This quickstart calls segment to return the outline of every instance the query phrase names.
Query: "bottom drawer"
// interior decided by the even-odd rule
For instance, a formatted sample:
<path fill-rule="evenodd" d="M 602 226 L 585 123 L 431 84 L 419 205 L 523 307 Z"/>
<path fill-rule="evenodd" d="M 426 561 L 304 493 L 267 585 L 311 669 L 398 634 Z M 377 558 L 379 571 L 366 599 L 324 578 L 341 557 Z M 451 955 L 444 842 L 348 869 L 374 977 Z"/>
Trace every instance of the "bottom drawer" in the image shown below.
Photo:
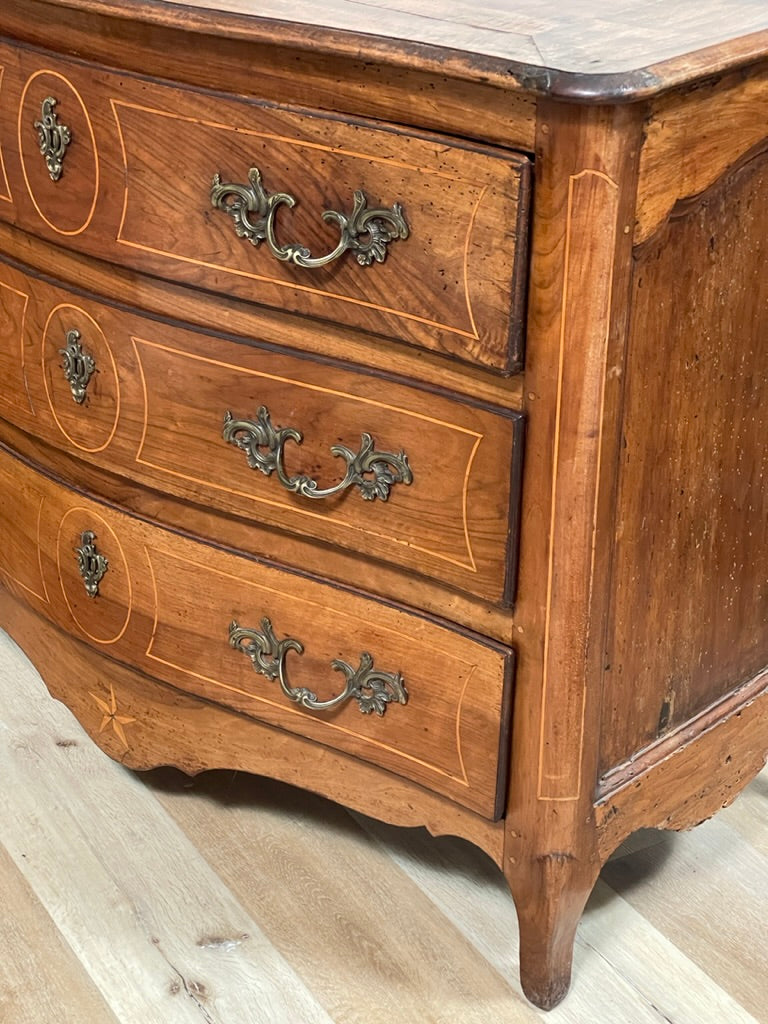
<path fill-rule="evenodd" d="M 500 645 L 450 626 L 302 575 L 253 561 L 146 523 L 58 484 L 4 450 L 0 450 L 0 579 L 59 625 L 111 656 L 173 686 L 402 775 L 492 819 L 500 815 L 504 793 L 513 653 Z M 123 730 L 127 747 L 141 728 L 140 721 Z"/>

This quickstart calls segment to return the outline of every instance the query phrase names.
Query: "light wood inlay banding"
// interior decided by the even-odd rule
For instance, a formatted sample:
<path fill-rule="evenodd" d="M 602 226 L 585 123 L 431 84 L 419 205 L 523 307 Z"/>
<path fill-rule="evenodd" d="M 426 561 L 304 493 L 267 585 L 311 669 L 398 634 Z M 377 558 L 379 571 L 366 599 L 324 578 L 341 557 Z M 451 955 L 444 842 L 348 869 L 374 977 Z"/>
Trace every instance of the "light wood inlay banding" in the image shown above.
<path fill-rule="evenodd" d="M 273 583 L 250 582 L 180 556 L 155 556 L 147 550 L 157 604 L 158 614 L 146 656 L 190 680 L 193 691 L 212 698 L 220 690 L 219 701 L 283 723 L 285 727 L 321 738 L 326 729 L 338 737 L 333 744 L 362 742 L 377 752 L 367 755 L 373 761 L 385 756 L 411 763 L 429 776 L 437 774 L 465 788 L 470 786 L 461 736 L 462 716 L 470 694 L 476 702 L 479 664 L 470 662 L 465 664 L 442 644 L 439 630 L 422 627 L 423 639 L 411 638 L 381 616 L 371 628 L 378 648 L 371 651 L 378 666 L 388 657 L 399 665 L 402 649 L 412 647 L 425 662 L 429 648 L 430 679 L 451 693 L 446 702 L 444 723 L 432 721 L 440 736 L 426 744 L 422 738 L 406 742 L 398 715 L 407 722 L 410 715 L 424 716 L 418 711 L 424 680 L 405 680 L 409 690 L 409 704 L 401 708 L 393 706 L 382 719 L 360 715 L 352 704 L 350 713 L 325 718 L 313 715 L 286 700 L 275 683 L 254 672 L 246 658 L 227 650 L 226 627 L 232 615 L 242 624 L 248 612 L 257 626 L 262 614 L 269 614 L 278 633 L 296 635 L 302 624 L 315 623 L 328 616 L 328 598 L 319 586 L 303 595 L 280 588 L 277 576 Z M 297 685 L 332 688 L 337 685 L 328 660 L 316 656 L 312 648 L 323 642 L 314 630 L 303 655 L 288 661 L 298 680 Z M 230 594 L 230 604 L 222 607 L 219 616 L 219 651 L 216 635 L 211 636 L 210 611 L 205 609 L 201 618 L 192 607 L 180 605 L 177 581 L 182 577 L 194 593 L 202 586 L 208 594 Z M 359 612 L 347 613 L 335 608 L 328 622 L 341 656 L 353 662 L 363 641 L 353 636 L 360 627 Z M 288 609 L 298 625 L 297 629 L 279 625 L 288 616 L 272 610 L 278 605 Z M 487 674 L 490 664 L 484 664 L 486 697 L 493 699 Z M 189 637 L 180 646 L 174 634 L 182 627 Z M 458 690 L 450 680 L 461 680 Z M 399 742 L 386 742 L 388 734 Z M 235 614 L 232 605 L 243 609 Z"/>
<path fill-rule="evenodd" d="M 22 173 L 29 197 L 37 213 L 47 226 L 61 236 L 72 237 L 81 235 L 90 225 L 95 212 L 99 193 L 99 156 L 92 121 L 81 93 L 64 74 L 49 68 L 43 68 L 31 75 L 24 86 L 19 105 L 17 131 Z M 36 141 L 34 125 L 35 115 L 39 115 L 39 104 L 48 94 L 50 83 L 43 81 L 51 78 L 60 83 L 55 90 L 58 103 L 57 111 L 63 121 L 77 119 L 78 125 L 73 134 L 61 179 L 57 182 L 50 181 Z M 82 201 L 81 189 L 87 171 L 91 174 L 92 196 L 89 204 Z M 33 102 L 27 106 L 26 101 L 34 84 L 40 79 L 44 79 L 34 93 Z M 77 203 L 73 202 L 72 177 L 76 181 Z M 62 223 L 71 222 L 75 226 L 63 227 Z M 85 154 L 90 145 L 90 162 Z M 77 209 L 84 211 L 77 221 Z M 62 213 L 58 222 L 54 211 Z M 72 111 L 72 99 L 77 107 Z M 88 137 L 83 138 L 83 127 Z M 36 161 L 33 168 L 30 161 Z"/>
<path fill-rule="evenodd" d="M 0 200 L 13 203 L 8 177 L 5 168 L 3 153 L 3 147 L 0 145 Z M 0 99 L 2 96 L 2 84 L 5 69 L 3 65 L 0 65 Z"/>
<path fill-rule="evenodd" d="M 554 552 L 562 549 L 577 564 L 594 566 L 596 516 L 600 475 L 600 461 L 587 458 L 590 440 L 601 431 L 606 357 L 611 299 L 610 288 L 589 288 L 588 282 L 611 281 L 618 208 L 618 186 L 607 174 L 589 168 L 569 178 L 564 284 L 561 314 L 560 357 L 553 464 L 551 527 L 544 651 L 538 790 L 539 800 L 577 801 L 580 795 L 586 690 L 582 671 L 569 672 L 566 666 L 581 666 L 586 656 L 583 640 L 552 632 L 550 625 L 557 613 L 558 592 L 555 586 L 558 570 Z M 564 392 L 579 389 L 584 413 L 575 430 L 571 423 L 566 433 L 560 428 Z M 588 365 L 566 371 L 565 352 L 577 343 L 588 352 Z M 569 591 L 579 590 L 584 606 L 588 608 L 592 585 L 591 571 L 588 578 L 567 581 Z M 576 248 L 577 241 L 591 233 L 602 242 L 587 260 Z M 570 517 L 556 514 L 561 503 L 578 513 L 585 532 L 576 535 L 570 529 Z M 578 740 L 561 732 L 560 722 L 580 722 Z M 582 473 L 576 470 L 581 461 L 585 467 Z"/>

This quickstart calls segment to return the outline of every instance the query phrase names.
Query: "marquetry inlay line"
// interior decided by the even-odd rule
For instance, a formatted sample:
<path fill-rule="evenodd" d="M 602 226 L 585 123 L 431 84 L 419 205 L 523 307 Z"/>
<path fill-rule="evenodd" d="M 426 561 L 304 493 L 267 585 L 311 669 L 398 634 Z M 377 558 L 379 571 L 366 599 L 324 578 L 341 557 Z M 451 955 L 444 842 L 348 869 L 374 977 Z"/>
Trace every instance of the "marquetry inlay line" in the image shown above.
<path fill-rule="evenodd" d="M 472 209 L 467 227 L 463 253 L 463 268 L 465 295 L 468 316 L 471 324 L 474 340 L 480 340 L 473 311 L 469 280 L 469 254 L 471 239 L 478 210 L 488 190 L 489 186 L 485 184 Z"/>
<path fill-rule="evenodd" d="M 42 522 L 43 510 L 45 503 L 45 497 L 41 495 L 37 517 L 37 545 L 36 543 L 38 565 L 44 596 L 42 600 L 49 605 L 50 600 L 45 579 L 45 574 L 43 570 L 43 564 L 42 559 L 43 549 L 41 541 L 42 535 Z"/>
<path fill-rule="evenodd" d="M 454 563 L 470 569 L 473 573 L 478 571 L 472 548 L 469 527 L 469 485 L 472 468 L 481 443 L 484 439 L 484 435 L 477 435 L 473 448 L 467 460 L 462 490 L 462 509 L 464 536 L 470 562 L 469 566 L 465 566 L 461 563 Z M 416 546 L 414 550 L 423 550 Z"/>
<path fill-rule="evenodd" d="M 0 200 L 9 202 L 13 202 L 9 181 L 6 172 L 4 163 L 2 147 L 0 145 L 0 183 L 4 187 L 0 194 Z M 2 83 L 5 68 L 0 64 L 0 97 L 2 94 Z"/>
<path fill-rule="evenodd" d="M 307 714 L 293 704 L 227 683 L 164 658 L 153 652 L 157 630 L 157 619 L 160 596 L 154 566 L 151 571 L 155 596 L 155 626 L 146 651 L 147 657 L 180 673 L 212 685 L 220 689 L 268 706 L 286 715 L 296 716 L 297 720 L 307 720 Z M 459 744 L 458 723 L 455 728 L 457 743 L 455 754 L 459 768 L 458 774 L 382 741 L 328 720 L 311 718 L 315 724 L 388 752 L 466 787 L 470 786 Z M 263 583 L 254 583 L 219 569 L 213 570 L 210 566 L 176 554 L 164 552 L 163 563 L 173 560 L 202 571 L 207 575 L 214 574 L 244 586 L 282 598 L 290 597 L 290 601 L 322 612 L 327 610 L 327 602 L 312 600 L 282 591 Z M 376 631 L 381 634 L 389 634 L 392 640 L 383 642 L 387 649 L 395 652 L 402 643 L 403 634 L 399 631 L 376 622 Z M 467 670 L 465 662 L 429 644 L 430 658 L 436 653 L 456 664 L 456 676 Z M 359 617 L 337 609 L 334 613 L 337 618 L 349 620 L 351 630 L 360 625 Z M 222 613 L 222 643 L 226 643 L 226 627 L 231 617 Z M 267 609 L 254 602 L 254 617 L 260 617 Z M 148 562 L 152 564 L 152 554 L 145 548 Z M 462 689 L 462 702 L 467 689 L 468 678 Z M 472 666 L 467 676 L 472 677 L 477 666 Z M 304 620 L 311 623 L 314 619 L 309 613 Z M 461 709 L 461 701 L 455 710 L 458 717 Z M 329 676 L 333 678 L 333 670 L 329 668 Z M 339 626 L 341 633 L 345 627 Z"/>
<path fill-rule="evenodd" d="M 142 345 L 186 359 L 192 359 L 245 374 L 379 408 L 455 431 L 475 440 L 467 459 L 461 501 L 465 542 L 467 547 L 467 561 L 452 557 L 444 551 L 436 550 L 411 542 L 407 539 L 365 527 L 365 534 L 420 552 L 470 572 L 478 572 L 470 538 L 468 490 L 473 463 L 484 435 L 459 425 L 378 401 L 271 374 L 218 361 L 132 336 L 132 340 L 139 370 L 144 400 L 144 414 L 141 437 L 135 458 L 137 463 L 190 482 L 204 485 L 219 491 L 327 523 L 328 514 L 282 500 L 255 494 L 198 477 L 153 462 L 143 456 L 149 424 L 149 396 L 145 371 L 140 351 Z M 359 527 L 340 518 L 335 518 L 332 525 L 359 533 Z"/>
<path fill-rule="evenodd" d="M 413 171 L 420 175 L 426 174 L 455 183 L 457 179 L 455 173 L 391 158 L 347 148 L 342 146 L 330 146 L 326 143 L 317 143 L 304 139 L 241 127 L 235 128 L 230 124 L 165 111 L 124 100 L 117 100 L 113 98 L 110 101 L 119 124 L 116 108 L 131 109 L 172 120 L 180 121 L 224 131 L 231 135 L 234 131 L 240 137 L 249 136 L 285 144 L 304 149 L 313 149 L 335 155 L 347 156 L 370 163 Z M 333 120 L 319 115 L 304 115 L 303 120 Z M 377 131 L 381 134 L 389 136 L 390 132 L 368 126 L 371 132 Z M 465 181 L 469 185 L 474 185 L 472 181 Z"/>
<path fill-rule="evenodd" d="M 579 241 L 578 219 L 588 220 L 595 231 L 598 219 L 602 225 L 601 246 L 590 262 L 590 278 L 596 296 L 588 320 L 592 327 L 593 345 L 589 346 L 599 364 L 599 377 L 597 382 L 587 376 L 584 406 L 587 414 L 578 425 L 579 434 L 587 434 L 594 428 L 599 446 L 602 440 L 602 418 L 610 313 L 613 261 L 618 211 L 618 184 L 602 171 L 586 169 L 569 177 L 564 259 L 554 443 L 550 531 L 544 641 L 537 797 L 546 801 L 577 801 L 581 794 L 581 778 L 587 691 L 582 672 L 579 679 L 554 679 L 549 665 L 552 655 L 551 629 L 555 551 L 557 538 L 558 492 L 566 351 L 570 326 L 575 318 L 570 307 L 572 243 Z M 589 550 L 581 552 L 579 538 L 573 538 L 567 556 L 576 565 L 590 563 L 590 577 L 582 597 L 587 608 L 592 594 L 599 480 L 599 455 L 590 497 L 593 502 Z M 577 734 L 568 733 L 567 748 L 559 745 L 552 731 L 555 716 L 549 717 L 549 704 L 566 700 L 578 687 Z M 596 402 L 600 422 L 586 418 L 591 410 L 590 399 Z M 580 467 L 570 463 L 567 471 L 575 481 L 579 475 Z M 599 203 L 595 201 L 594 189 L 608 190 Z M 579 283 L 579 294 L 589 295 L 589 288 L 582 279 Z M 552 689 L 560 683 L 564 691 L 553 698 Z M 577 195 L 584 188 L 587 194 Z"/>
<path fill-rule="evenodd" d="M 116 122 L 124 168 L 123 208 L 116 238 L 117 243 L 139 250 L 195 266 L 204 267 L 251 280 L 269 283 L 275 286 L 340 301 L 436 328 L 461 337 L 478 340 L 476 329 L 468 331 L 459 327 L 416 314 L 343 293 L 328 291 L 294 281 L 288 281 L 271 276 L 199 259 L 163 249 L 159 249 L 124 237 L 123 232 L 128 209 L 129 194 L 128 173 L 128 156 L 122 127 L 117 110 L 119 106 L 142 111 L 159 116 L 232 131 L 232 127 L 155 110 L 111 99 L 111 104 Z M 393 162 L 365 154 L 359 154 L 312 143 L 246 130 L 238 130 L 238 135 L 250 135 L 287 142 L 298 147 L 309 147 L 360 158 L 370 162 L 383 163 L 389 166 L 399 166 Z M 401 164 L 404 168 L 456 181 L 455 176 L 413 165 Z M 468 188 L 478 188 L 473 182 L 464 182 Z"/>
<path fill-rule="evenodd" d="M 7 568 L 0 564 L 0 574 L 42 602 L 49 603 L 49 599 L 45 582 L 42 566 L 40 540 L 40 531 L 42 511 L 45 499 L 41 496 L 37 518 L 37 561 L 43 593 L 41 594 L 28 584 L 24 582 Z"/>
<path fill-rule="evenodd" d="M 228 684 L 185 667 L 154 654 L 149 654 L 151 659 L 179 673 L 212 685 L 224 691 L 244 697 L 251 701 L 272 707 L 281 714 L 295 716 L 297 720 L 307 721 L 307 716 L 287 700 L 280 702 L 274 701 L 263 695 Z M 347 729 L 327 720 L 310 719 L 317 725 L 336 733 L 352 737 L 357 741 L 394 755 L 399 759 L 418 765 L 428 771 L 441 776 L 466 787 L 470 785 L 467 779 L 448 770 L 410 754 L 399 748 L 352 730 Z M 264 679 L 265 687 L 270 685 L 268 680 Z M 458 750 L 457 757 L 463 770 Z M 263 678 L 254 674 L 255 679 Z"/>
<path fill-rule="evenodd" d="M 120 392 L 117 365 L 107 338 L 96 320 L 81 307 L 68 303 L 60 303 L 51 310 L 47 318 L 41 337 L 41 355 L 42 373 L 45 390 L 51 413 L 60 431 L 75 448 L 88 453 L 97 453 L 103 451 L 111 444 L 118 426 L 120 411 Z M 88 320 L 101 339 L 110 359 L 114 379 L 116 383 L 115 392 L 115 407 L 114 420 L 107 439 L 100 445 L 91 447 L 82 444 L 71 437 L 58 417 L 54 401 L 50 391 L 46 369 L 46 356 L 45 349 L 49 326 L 54 315 L 62 309 L 70 309 Z"/>
<path fill-rule="evenodd" d="M 136 718 L 118 714 L 118 707 L 113 685 L 110 683 L 110 697 L 108 702 L 89 690 L 89 695 L 103 714 L 102 720 L 98 731 L 99 735 L 110 728 L 128 750 L 129 745 L 123 727 L 136 722 Z"/>
<path fill-rule="evenodd" d="M 470 684 L 477 672 L 478 667 L 476 664 L 471 666 L 462 686 L 457 705 L 455 721 L 455 737 L 456 749 L 463 778 L 466 784 L 467 780 L 467 773 L 463 753 L 463 749 L 461 733 L 462 713 L 465 700 Z"/>
<path fill-rule="evenodd" d="M 30 394 L 26 375 L 25 352 L 26 320 L 30 295 L 0 281 L 0 289 L 4 289 L 16 295 L 23 300 L 18 344 L 19 344 L 18 354 L 25 394 L 30 412 L 34 415 L 36 415 Z M 0 391 L 0 401 L 7 401 L 1 389 Z"/>
<path fill-rule="evenodd" d="M 95 211 L 99 193 L 100 177 L 98 148 L 91 120 L 84 102 L 79 92 L 66 77 L 51 69 L 40 69 L 28 79 L 21 96 L 17 123 L 18 149 L 22 173 L 27 191 L 37 213 L 46 224 L 58 234 L 65 236 L 76 236 L 85 231 L 90 224 Z M 29 126 L 21 124 L 27 92 L 34 81 L 41 75 L 48 75 L 60 79 L 76 98 L 82 108 L 83 114 L 90 136 L 93 150 L 94 170 L 94 184 L 93 199 L 87 217 L 81 226 L 75 229 L 64 230 L 58 227 L 44 215 L 37 202 L 28 177 L 25 164 L 22 131 L 25 126 L 29 131 Z"/>
<path fill-rule="evenodd" d="M 115 532 L 103 518 L 91 508 L 83 506 L 71 506 L 63 515 L 59 523 L 56 541 L 56 554 L 58 574 L 63 597 L 72 618 L 78 627 L 89 639 L 103 646 L 109 646 L 118 642 L 126 632 L 131 618 L 133 599 L 131 577 L 124 550 Z M 61 556 L 62 552 L 62 536 L 66 522 L 70 517 L 82 515 L 82 521 L 87 522 L 104 545 L 103 536 L 106 531 L 110 536 L 110 549 L 113 543 L 117 549 L 124 569 L 127 588 L 127 603 L 124 622 L 116 635 L 106 639 L 94 635 L 80 622 L 70 602 L 63 582 L 68 574 L 62 572 Z M 112 572 L 114 573 L 116 560 L 113 554 L 109 555 Z M 74 563 L 75 556 L 74 544 L 70 544 L 71 554 Z M 90 600 L 98 611 L 98 597 Z M 109 581 L 108 574 L 102 585 L 106 587 Z M 79 532 L 75 531 L 74 536 L 79 536 Z"/>

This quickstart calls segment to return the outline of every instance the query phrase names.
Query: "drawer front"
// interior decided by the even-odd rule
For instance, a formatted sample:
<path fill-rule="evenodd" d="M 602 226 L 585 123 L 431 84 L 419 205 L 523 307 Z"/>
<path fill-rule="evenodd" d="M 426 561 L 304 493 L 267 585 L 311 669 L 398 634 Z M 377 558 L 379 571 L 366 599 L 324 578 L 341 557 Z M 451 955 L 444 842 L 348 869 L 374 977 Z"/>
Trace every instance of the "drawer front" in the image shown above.
<path fill-rule="evenodd" d="M 69 632 L 112 656 L 178 688 L 400 774 L 491 818 L 498 815 L 506 766 L 500 752 L 507 747 L 512 654 L 509 650 L 426 619 L 301 576 L 260 565 L 143 523 L 50 481 L 3 449 L 0 453 L 0 580 Z M 128 746 L 142 723 L 119 721 Z M 303 693 L 308 707 L 296 701 Z"/>
<path fill-rule="evenodd" d="M 507 372 L 520 366 L 529 162 L 525 156 L 479 149 L 398 129 L 190 90 L 0 46 L 0 138 L 10 201 L 0 202 L 0 216 L 60 244 L 159 276 L 272 307 L 359 328 Z M 313 265 L 341 248 L 345 250 L 325 265 Z"/>
<path fill-rule="evenodd" d="M 248 345 L 162 323 L 55 286 L 0 261 L 0 373 L 9 386 L 0 392 L 0 415 L 49 443 L 120 475 L 191 502 L 352 551 L 439 580 L 496 603 L 508 602 L 513 581 L 522 420 L 520 414 L 497 412 L 409 386 L 367 372 L 277 352 L 255 342 Z"/>

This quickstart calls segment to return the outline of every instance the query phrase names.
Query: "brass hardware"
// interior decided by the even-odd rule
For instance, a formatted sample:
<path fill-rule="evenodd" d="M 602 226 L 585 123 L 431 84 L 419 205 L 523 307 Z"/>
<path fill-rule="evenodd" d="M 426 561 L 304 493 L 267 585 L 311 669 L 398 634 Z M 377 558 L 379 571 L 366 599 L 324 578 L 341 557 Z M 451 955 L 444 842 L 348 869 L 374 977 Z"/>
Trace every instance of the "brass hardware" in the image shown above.
<path fill-rule="evenodd" d="M 58 123 L 57 115 L 54 109 L 57 103 L 56 98 L 48 97 L 42 101 L 41 119 L 34 122 L 34 126 L 37 130 L 40 152 L 44 156 L 51 180 L 58 181 L 62 174 L 66 149 L 72 140 L 72 131 L 66 126 Z"/>
<path fill-rule="evenodd" d="M 332 668 L 343 673 L 346 678 L 345 689 L 335 697 L 321 702 L 313 691 L 305 687 L 291 687 L 287 681 L 285 664 L 287 652 L 292 650 L 302 655 L 305 647 L 297 640 L 289 637 L 278 641 L 268 617 L 261 618 L 261 631 L 240 627 L 236 621 L 231 622 L 229 628 L 229 644 L 249 657 L 255 670 L 270 680 L 277 679 L 284 694 L 292 701 L 311 710 L 327 711 L 337 707 L 353 697 L 358 701 L 360 711 L 365 714 L 375 713 L 380 717 L 384 715 L 387 704 L 395 702 L 406 705 L 408 697 L 402 676 L 398 673 L 383 672 L 374 668 L 372 656 L 366 652 L 361 653 L 359 667 L 355 669 L 344 661 L 335 658 L 331 663 Z"/>
<path fill-rule="evenodd" d="M 275 219 L 278 206 L 285 205 L 292 209 L 297 200 L 288 193 L 268 193 L 263 185 L 259 169 L 253 166 L 248 173 L 249 185 L 222 183 L 220 173 L 214 176 L 210 192 L 211 205 L 232 217 L 237 235 L 257 246 L 264 240 L 275 259 L 303 267 L 316 268 L 328 265 L 344 254 L 347 250 L 354 252 L 358 263 L 363 266 L 384 262 L 387 252 L 387 245 L 394 240 L 408 238 L 409 230 L 400 203 L 394 203 L 391 208 L 368 208 L 368 201 L 364 191 L 354 190 L 352 211 L 349 215 L 332 210 L 323 211 L 322 218 L 328 222 L 336 222 L 340 231 L 340 239 L 335 249 L 321 257 L 313 257 L 307 247 L 295 243 L 280 246 L 275 237 Z"/>
<path fill-rule="evenodd" d="M 63 357 L 62 368 L 71 390 L 74 401 L 79 404 L 83 403 L 89 381 L 95 370 L 95 362 L 92 356 L 84 350 L 80 344 L 80 332 L 75 329 L 67 330 L 65 348 L 59 349 L 59 354 Z"/>
<path fill-rule="evenodd" d="M 360 451 L 354 452 L 339 443 L 330 447 L 331 453 L 346 460 L 347 468 L 344 478 L 334 486 L 320 490 L 317 481 L 305 475 L 287 476 L 284 465 L 284 447 L 289 439 L 301 445 L 303 434 L 292 427 L 281 428 L 272 426 L 268 409 L 262 405 L 257 412 L 255 420 L 235 419 L 229 410 L 224 416 L 223 439 L 246 452 L 247 464 L 268 476 L 275 472 L 281 484 L 289 491 L 308 498 L 321 499 L 339 494 L 353 485 L 357 486 L 365 500 L 388 499 L 391 486 L 396 483 L 410 484 L 413 478 L 406 453 L 402 450 L 397 454 L 375 451 L 373 438 L 367 432 L 362 434 Z M 365 474 L 372 474 L 372 478 L 366 478 Z"/>
<path fill-rule="evenodd" d="M 85 585 L 86 590 L 89 596 L 96 597 L 99 591 L 99 584 L 107 571 L 109 562 L 106 557 L 98 552 L 94 543 L 96 535 L 91 531 L 84 531 L 81 535 L 81 544 L 74 549 L 77 557 L 79 571 Z"/>

